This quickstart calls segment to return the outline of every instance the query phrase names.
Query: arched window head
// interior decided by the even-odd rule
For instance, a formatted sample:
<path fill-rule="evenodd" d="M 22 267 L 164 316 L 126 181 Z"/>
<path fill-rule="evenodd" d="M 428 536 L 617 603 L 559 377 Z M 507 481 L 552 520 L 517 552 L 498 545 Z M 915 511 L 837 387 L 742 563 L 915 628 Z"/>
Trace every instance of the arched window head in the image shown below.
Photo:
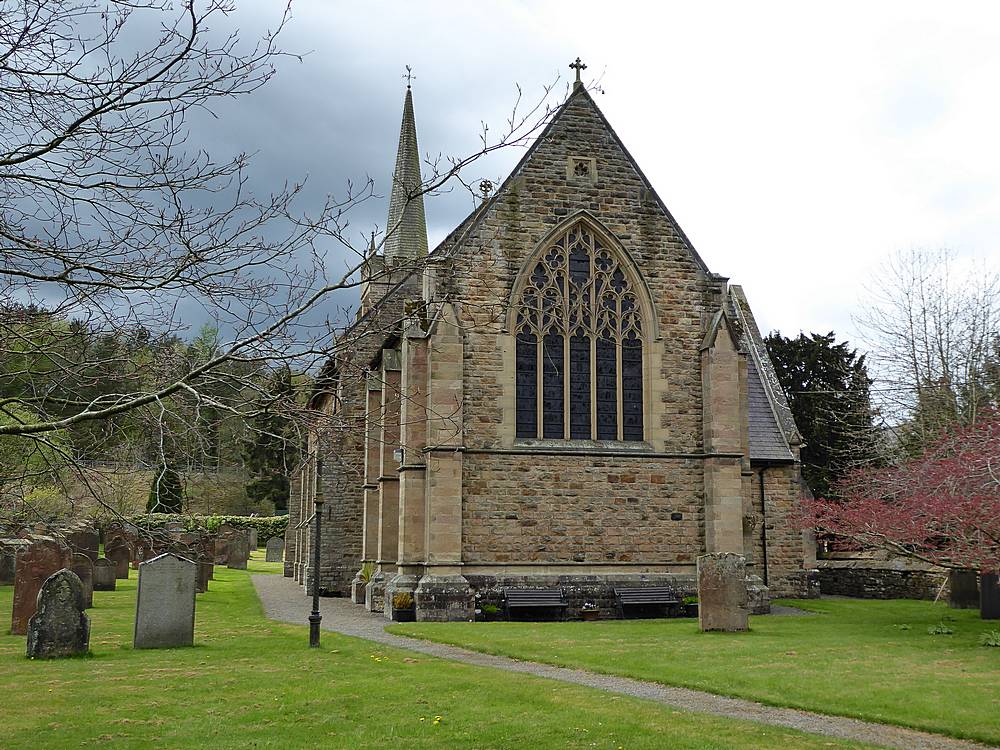
<path fill-rule="evenodd" d="M 516 437 L 525 438 L 643 441 L 643 323 L 637 290 L 620 259 L 584 221 L 578 221 L 551 241 L 533 263 L 515 301 L 516 371 Z"/>

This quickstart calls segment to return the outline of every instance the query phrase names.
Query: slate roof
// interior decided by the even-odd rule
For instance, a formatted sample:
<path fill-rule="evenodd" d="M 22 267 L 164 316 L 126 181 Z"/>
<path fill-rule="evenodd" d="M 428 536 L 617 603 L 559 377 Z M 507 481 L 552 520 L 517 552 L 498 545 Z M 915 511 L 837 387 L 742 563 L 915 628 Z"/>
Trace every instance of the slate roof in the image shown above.
<path fill-rule="evenodd" d="M 740 346 L 747 354 L 749 443 L 751 461 L 793 461 L 794 457 L 789 445 L 802 443 L 789 406 L 765 347 L 759 330 L 742 288 L 734 284 L 730 289 L 729 302 L 741 330 Z"/>

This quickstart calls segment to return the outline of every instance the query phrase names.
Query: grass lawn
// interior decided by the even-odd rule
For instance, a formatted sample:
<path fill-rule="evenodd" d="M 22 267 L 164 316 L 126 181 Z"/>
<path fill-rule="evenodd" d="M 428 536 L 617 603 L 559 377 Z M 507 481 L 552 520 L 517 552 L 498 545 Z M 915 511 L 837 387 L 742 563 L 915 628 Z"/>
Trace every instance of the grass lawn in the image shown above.
<path fill-rule="evenodd" d="M 390 632 L 458 645 L 485 652 L 620 675 L 758 700 L 767 703 L 902 725 L 1000 744 L 1000 648 L 985 648 L 977 643 L 981 632 L 1000 628 L 1000 623 L 980 621 L 977 611 L 950 610 L 946 605 L 915 601 L 873 601 L 827 599 L 804 602 L 787 602 L 819 614 L 807 617 L 774 616 L 752 617 L 750 634 L 699 633 L 695 619 L 546 623 L 421 623 L 393 625 Z M 930 635 L 927 629 L 943 622 L 955 632 L 951 635 Z"/>
<path fill-rule="evenodd" d="M 4 750 L 78 748 L 320 748 L 608 748 L 770 749 L 859 747 L 774 727 L 675 711 L 663 706 L 560 683 L 439 660 L 325 632 L 320 650 L 307 648 L 307 628 L 265 621 L 247 572 L 217 567 L 209 592 L 198 597 L 195 648 L 137 652 L 131 648 L 136 582 L 136 572 L 114 592 L 96 592 L 92 616 L 91 657 L 52 661 L 26 660 L 24 637 L 0 635 L 0 670 L 6 690 L 0 709 L 0 745 Z M 250 562 L 250 572 L 278 572 L 280 564 L 261 562 L 259 553 Z M 9 614 L 12 590 L 0 586 L 0 611 Z"/>

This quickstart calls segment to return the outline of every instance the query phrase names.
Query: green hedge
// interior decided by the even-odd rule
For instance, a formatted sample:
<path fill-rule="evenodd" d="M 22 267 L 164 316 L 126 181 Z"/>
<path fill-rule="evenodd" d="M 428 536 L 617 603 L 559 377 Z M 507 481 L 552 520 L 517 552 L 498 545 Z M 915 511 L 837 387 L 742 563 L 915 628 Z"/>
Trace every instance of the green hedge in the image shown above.
<path fill-rule="evenodd" d="M 288 524 L 288 516 L 271 516 L 191 515 L 153 513 L 134 517 L 130 521 L 141 528 L 154 529 L 162 528 L 169 523 L 180 522 L 187 531 L 206 530 L 213 533 L 223 524 L 228 524 L 236 528 L 256 528 L 258 532 L 258 544 L 262 546 L 273 536 L 283 537 Z"/>

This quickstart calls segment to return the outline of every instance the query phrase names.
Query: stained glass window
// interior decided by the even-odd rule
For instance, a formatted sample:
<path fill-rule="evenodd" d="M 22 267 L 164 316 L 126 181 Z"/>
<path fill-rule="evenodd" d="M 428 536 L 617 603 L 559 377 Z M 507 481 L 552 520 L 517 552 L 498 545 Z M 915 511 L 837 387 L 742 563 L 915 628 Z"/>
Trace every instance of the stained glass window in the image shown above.
<path fill-rule="evenodd" d="M 536 262 L 516 304 L 516 436 L 523 438 L 624 440 L 643 441 L 643 328 L 635 287 L 616 254 L 581 220 L 555 239 Z"/>

